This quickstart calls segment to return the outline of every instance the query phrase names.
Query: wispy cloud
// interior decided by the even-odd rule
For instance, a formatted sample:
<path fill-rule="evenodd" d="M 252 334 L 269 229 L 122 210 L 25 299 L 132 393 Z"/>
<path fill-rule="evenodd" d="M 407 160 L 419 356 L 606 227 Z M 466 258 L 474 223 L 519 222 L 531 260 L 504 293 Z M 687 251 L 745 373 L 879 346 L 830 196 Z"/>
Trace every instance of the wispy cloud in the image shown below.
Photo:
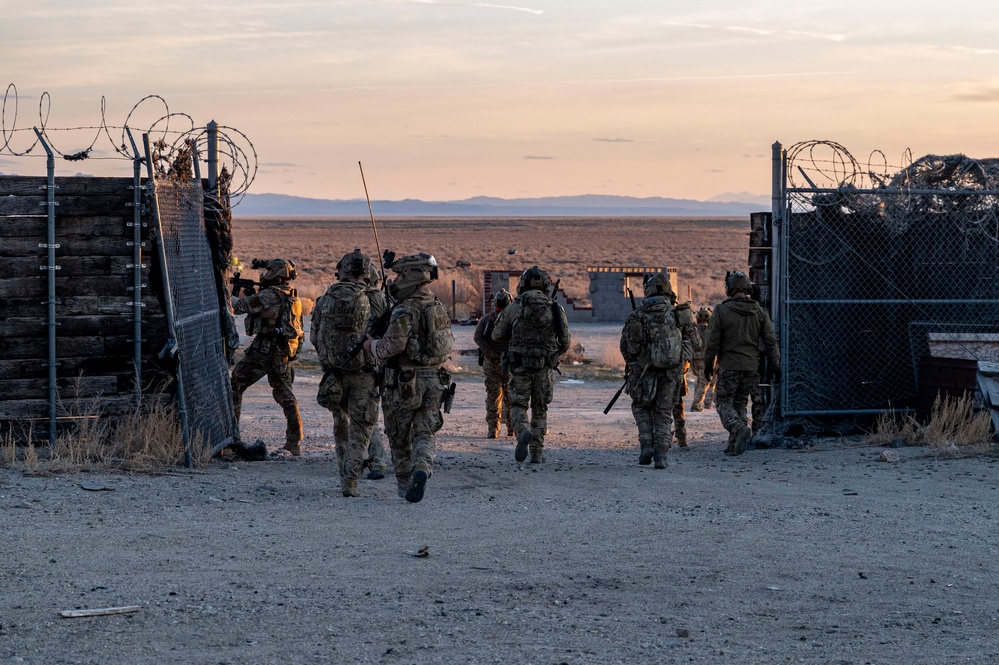
<path fill-rule="evenodd" d="M 943 50 L 953 51 L 975 55 L 983 56 L 994 55 L 999 55 L 999 49 L 991 48 L 979 48 L 963 46 L 931 46 L 931 48 Z"/>
<path fill-rule="evenodd" d="M 527 155 L 522 158 L 529 160 L 555 160 L 555 157 L 547 156 L 537 156 Z"/>
<path fill-rule="evenodd" d="M 746 33 L 762 37 L 786 37 L 841 42 L 846 41 L 846 35 L 835 33 L 825 33 L 805 31 L 768 29 L 745 26 L 725 25 L 716 25 L 700 23 L 692 23 L 672 21 L 662 21 L 662 24 L 673 27 Z"/>
<path fill-rule="evenodd" d="M 958 101 L 983 102 L 999 102 L 999 84 L 974 84 L 960 87 L 951 97 Z"/>
<path fill-rule="evenodd" d="M 544 14 L 544 10 L 516 6 L 487 3 L 461 2 L 454 2 L 443 0 L 405 0 L 405 2 L 416 4 L 422 4 L 477 8 L 505 10 L 523 12 L 538 15 Z"/>
<path fill-rule="evenodd" d="M 635 142 L 631 139 L 621 138 L 594 138 L 593 140 L 598 142 L 619 143 L 631 143 Z"/>

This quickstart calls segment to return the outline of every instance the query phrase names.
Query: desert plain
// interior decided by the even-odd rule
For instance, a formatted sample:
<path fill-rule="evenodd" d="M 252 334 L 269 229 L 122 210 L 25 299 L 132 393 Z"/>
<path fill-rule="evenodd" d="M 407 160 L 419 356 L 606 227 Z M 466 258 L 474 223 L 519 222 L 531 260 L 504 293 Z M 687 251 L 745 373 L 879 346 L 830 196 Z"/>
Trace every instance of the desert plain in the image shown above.
<path fill-rule="evenodd" d="M 155 474 L 49 473 L 0 467 L 2 526 L 0 580 L 0 663 L 835 663 L 993 663 L 999 661 L 999 531 L 996 527 L 999 469 L 995 456 L 942 456 L 920 447 L 894 449 L 891 463 L 861 437 L 800 440 L 790 448 L 751 450 L 736 459 L 721 454 L 727 439 L 713 410 L 688 414 L 689 447 L 671 450 L 666 471 L 639 466 L 636 431 L 626 396 L 604 415 L 622 373 L 613 353 L 620 327 L 588 323 L 571 330 L 587 362 L 564 367 L 550 410 L 545 464 L 516 464 L 512 439 L 485 439 L 482 377 L 472 355 L 456 353 L 450 362 L 458 385 L 456 403 L 439 435 L 436 469 L 421 504 L 399 500 L 392 479 L 362 481 L 360 499 L 340 496 L 329 413 L 314 402 L 321 373 L 310 348 L 299 365 L 295 386 L 306 432 L 301 459 L 276 454 L 266 463 L 218 459 L 199 469 L 170 468 Z M 379 221 L 380 245 L 401 253 L 431 251 L 451 275 L 459 259 L 483 267 L 546 267 L 573 297 L 585 297 L 587 265 L 676 265 L 682 292 L 689 283 L 696 305 L 718 302 L 725 269 L 745 268 L 749 220 L 397 220 Z M 243 260 L 284 255 L 300 264 L 300 287 L 321 293 L 339 257 L 357 246 L 374 254 L 369 220 L 246 220 L 235 218 L 235 253 Z M 264 381 L 247 391 L 242 436 L 280 447 L 285 423 Z M 128 613 L 62 619 L 61 611 L 128 607 Z M 472 349 L 470 326 L 454 326 L 457 351 Z"/>

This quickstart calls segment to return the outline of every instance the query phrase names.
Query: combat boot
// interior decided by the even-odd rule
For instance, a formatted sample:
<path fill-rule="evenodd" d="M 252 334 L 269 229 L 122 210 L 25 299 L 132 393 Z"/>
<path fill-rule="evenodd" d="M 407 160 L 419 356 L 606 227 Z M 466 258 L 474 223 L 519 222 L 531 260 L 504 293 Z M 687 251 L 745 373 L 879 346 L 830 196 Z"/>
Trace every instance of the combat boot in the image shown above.
<path fill-rule="evenodd" d="M 530 460 L 530 464 L 541 464 L 545 462 L 543 454 L 539 453 L 531 453 Z"/>
<path fill-rule="evenodd" d="M 736 438 L 735 434 L 729 433 L 728 441 L 728 445 L 723 451 L 725 455 L 730 455 L 734 454 L 735 445 L 735 438 Z"/>
<path fill-rule="evenodd" d="M 358 483 L 356 479 L 349 478 L 342 480 L 342 495 L 345 497 L 359 497 Z"/>
<path fill-rule="evenodd" d="M 380 480 L 385 478 L 385 474 L 383 470 L 376 468 L 372 468 L 367 474 L 367 479 L 372 480 Z"/>
<path fill-rule="evenodd" d="M 686 448 L 688 444 L 687 441 L 686 432 L 684 431 L 679 431 L 675 433 L 675 437 L 678 447 Z"/>
<path fill-rule="evenodd" d="M 527 429 L 517 436 L 517 443 L 515 451 L 515 461 L 522 462 L 527 459 L 529 447 L 534 439 L 533 434 L 530 429 Z"/>
<path fill-rule="evenodd" d="M 413 474 L 411 482 L 407 489 L 404 497 L 408 502 L 415 503 L 420 502 L 424 496 L 426 484 L 430 474 L 424 469 L 416 469 Z"/>
<path fill-rule="evenodd" d="M 288 451 L 291 455 L 297 457 L 302 455 L 302 450 L 300 442 L 294 441 L 289 441 L 284 445 L 284 449 Z"/>
<path fill-rule="evenodd" d="M 691 413 L 692 412 L 702 412 L 704 409 L 701 405 L 697 404 L 692 404 L 690 408 Z"/>
<path fill-rule="evenodd" d="M 752 437 L 752 432 L 751 428 L 744 425 L 736 437 L 732 454 L 734 456 L 742 455 L 747 449 Z"/>
<path fill-rule="evenodd" d="M 654 448 L 650 445 L 642 445 L 641 447 L 639 463 L 641 465 L 647 465 L 651 464 L 654 454 Z"/>
<path fill-rule="evenodd" d="M 655 469 L 666 469 L 668 464 L 666 458 L 666 452 L 655 452 L 653 457 Z"/>

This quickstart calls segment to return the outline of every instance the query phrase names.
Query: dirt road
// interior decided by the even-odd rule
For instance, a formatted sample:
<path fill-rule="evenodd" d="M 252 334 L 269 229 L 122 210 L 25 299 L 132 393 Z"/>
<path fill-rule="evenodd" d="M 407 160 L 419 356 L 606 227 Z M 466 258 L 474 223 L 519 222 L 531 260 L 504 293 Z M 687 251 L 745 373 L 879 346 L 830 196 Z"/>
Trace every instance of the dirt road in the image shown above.
<path fill-rule="evenodd" d="M 801 450 L 752 450 L 737 459 L 721 455 L 726 439 L 714 412 L 690 414 L 691 447 L 671 450 L 665 472 L 638 466 L 636 432 L 625 397 L 607 417 L 601 411 L 618 384 L 610 380 L 576 379 L 557 385 L 545 465 L 516 464 L 511 440 L 484 439 L 483 389 L 475 373 L 461 375 L 456 405 L 439 438 L 438 464 L 423 503 L 409 504 L 396 496 L 393 479 L 362 481 L 359 500 L 340 497 L 328 415 L 314 401 L 319 371 L 307 369 L 296 381 L 307 432 L 304 458 L 227 464 L 157 476 L 81 475 L 30 477 L 10 468 L 0 468 L 0 662 L 61 663 L 981 663 L 999 662 L 999 532 L 996 528 L 999 469 L 994 458 L 934 459 L 922 448 L 901 449 L 898 463 L 878 462 L 879 450 L 841 439 L 820 441 Z M 279 444 L 284 425 L 264 383 L 247 393 L 244 434 Z M 60 610 L 140 606 L 130 614 L 63 619 Z M 410 556 L 426 546 L 428 557 Z"/>

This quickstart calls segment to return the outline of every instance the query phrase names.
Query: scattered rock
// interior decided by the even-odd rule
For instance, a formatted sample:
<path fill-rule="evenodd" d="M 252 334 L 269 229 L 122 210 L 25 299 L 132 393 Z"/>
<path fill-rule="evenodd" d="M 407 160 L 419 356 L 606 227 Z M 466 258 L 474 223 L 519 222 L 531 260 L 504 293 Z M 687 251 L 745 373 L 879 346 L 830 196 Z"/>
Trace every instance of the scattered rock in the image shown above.
<path fill-rule="evenodd" d="M 887 462 L 894 463 L 899 461 L 899 455 L 896 451 L 892 450 L 885 450 L 880 454 L 879 459 L 880 462 Z"/>

